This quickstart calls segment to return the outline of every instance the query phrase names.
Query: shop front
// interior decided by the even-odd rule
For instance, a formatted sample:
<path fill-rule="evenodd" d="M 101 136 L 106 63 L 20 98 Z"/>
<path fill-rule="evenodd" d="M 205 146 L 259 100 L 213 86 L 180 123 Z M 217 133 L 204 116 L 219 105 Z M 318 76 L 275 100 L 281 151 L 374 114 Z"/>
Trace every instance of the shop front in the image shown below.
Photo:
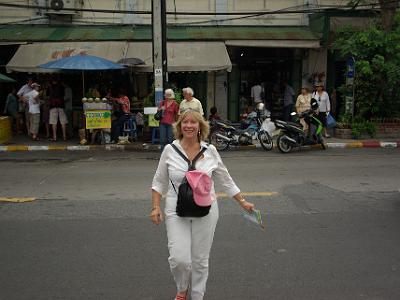
<path fill-rule="evenodd" d="M 285 87 L 284 84 L 286 82 L 291 86 L 297 95 L 304 84 L 308 71 L 306 67 L 307 58 L 311 49 L 316 49 L 320 48 L 319 41 L 314 39 L 306 40 L 281 40 L 249 40 L 245 41 L 233 40 L 225 41 L 232 61 L 232 71 L 229 75 L 229 114 L 232 118 L 236 119 L 247 110 L 254 106 L 254 102 L 251 96 L 251 88 L 259 83 L 263 88 L 263 100 L 267 107 L 271 112 L 273 118 L 281 118 L 283 109 L 283 95 Z M 312 88 L 311 82 L 308 87 Z"/>

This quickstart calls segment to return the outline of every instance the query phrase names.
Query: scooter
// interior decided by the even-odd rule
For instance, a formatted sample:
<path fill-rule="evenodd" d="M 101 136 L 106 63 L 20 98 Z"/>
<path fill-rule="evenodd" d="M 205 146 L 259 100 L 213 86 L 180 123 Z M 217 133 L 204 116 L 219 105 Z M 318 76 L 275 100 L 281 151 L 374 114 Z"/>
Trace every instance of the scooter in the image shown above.
<path fill-rule="evenodd" d="M 308 110 L 301 113 L 298 117 L 300 118 L 304 118 L 305 122 L 308 124 L 309 130 L 305 131 L 300 123 L 291 122 L 287 122 L 280 120 L 275 120 L 275 124 L 276 128 L 280 129 L 280 133 L 277 139 L 277 146 L 281 153 L 288 153 L 295 147 L 301 148 L 301 146 L 311 145 L 315 145 L 320 144 L 322 149 L 326 150 L 326 144 L 322 134 L 323 127 L 323 123 L 319 120 L 316 109 L 311 109 Z M 295 116 L 297 115 L 294 111 L 291 115 Z"/>
<path fill-rule="evenodd" d="M 271 124 L 266 122 L 271 122 L 269 118 L 264 118 L 263 114 L 264 112 L 264 107 L 262 102 L 257 106 L 256 110 L 249 114 L 246 120 L 248 127 L 245 129 L 240 129 L 233 126 L 230 123 L 221 121 L 215 121 L 212 126 L 211 143 L 220 151 L 228 149 L 232 145 L 238 146 L 239 145 L 252 145 L 254 140 L 258 139 L 262 147 L 267 151 L 271 150 L 273 147 L 273 141 L 268 131 Z"/>

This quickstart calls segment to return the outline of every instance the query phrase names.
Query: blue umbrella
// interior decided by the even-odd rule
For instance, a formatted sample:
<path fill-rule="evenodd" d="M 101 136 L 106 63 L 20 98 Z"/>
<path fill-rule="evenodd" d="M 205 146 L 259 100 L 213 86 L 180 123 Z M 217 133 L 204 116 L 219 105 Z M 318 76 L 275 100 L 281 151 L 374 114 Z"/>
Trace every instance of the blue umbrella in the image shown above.
<path fill-rule="evenodd" d="M 90 55 L 74 55 L 76 56 L 71 56 L 48 62 L 44 64 L 39 65 L 40 68 L 50 69 L 69 70 L 82 70 L 83 86 L 83 94 L 85 90 L 84 85 L 84 70 L 109 70 L 122 69 L 126 67 L 115 63 L 109 60 L 99 57 Z"/>
<path fill-rule="evenodd" d="M 124 66 L 115 63 L 109 60 L 99 57 L 90 55 L 77 55 L 63 58 L 46 63 L 38 66 L 45 69 L 76 70 L 102 70 L 119 69 L 123 69 Z"/>

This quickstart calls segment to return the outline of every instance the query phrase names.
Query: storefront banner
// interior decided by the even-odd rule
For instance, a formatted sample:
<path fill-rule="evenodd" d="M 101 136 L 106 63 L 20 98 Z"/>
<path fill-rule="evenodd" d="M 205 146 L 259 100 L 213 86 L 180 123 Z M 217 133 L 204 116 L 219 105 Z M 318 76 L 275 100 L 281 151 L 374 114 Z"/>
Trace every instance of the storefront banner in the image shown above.
<path fill-rule="evenodd" d="M 111 111 L 109 110 L 94 110 L 92 111 L 85 111 L 86 121 L 86 129 L 94 129 L 107 128 L 111 128 Z"/>

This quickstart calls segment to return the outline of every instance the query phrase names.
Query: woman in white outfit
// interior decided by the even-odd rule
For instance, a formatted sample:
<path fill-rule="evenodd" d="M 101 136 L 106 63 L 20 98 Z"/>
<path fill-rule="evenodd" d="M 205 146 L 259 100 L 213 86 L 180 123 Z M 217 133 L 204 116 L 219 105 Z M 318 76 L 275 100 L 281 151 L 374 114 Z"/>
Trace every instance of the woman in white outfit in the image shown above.
<path fill-rule="evenodd" d="M 163 220 L 163 214 L 160 207 L 161 196 L 166 193 L 165 214 L 165 219 L 168 241 L 170 268 L 175 281 L 177 289 L 176 300 L 185 300 L 190 286 L 192 300 L 201 300 L 204 296 L 208 274 L 208 267 L 209 255 L 213 240 L 214 233 L 219 214 L 213 182 L 211 190 L 212 203 L 209 213 L 203 217 L 179 217 L 176 212 L 177 196 L 176 192 L 188 168 L 188 164 L 174 149 L 171 145 L 167 145 L 162 153 L 152 184 L 152 210 L 149 218 L 157 225 Z M 174 125 L 174 133 L 176 139 L 173 143 L 191 162 L 204 146 L 208 148 L 196 163 L 195 168 L 204 172 L 222 186 L 227 194 L 235 199 L 244 209 L 251 211 L 255 206 L 251 203 L 247 202 L 241 194 L 239 189 L 233 181 L 214 146 L 207 144 L 203 141 L 207 138 L 209 131 L 209 126 L 200 113 L 192 110 L 186 110 Z"/>
<path fill-rule="evenodd" d="M 318 82 L 315 86 L 316 90 L 311 97 L 317 100 L 319 105 L 319 118 L 323 124 L 324 126 L 324 135 L 327 139 L 331 136 L 327 134 L 326 128 L 327 124 L 326 125 L 327 116 L 330 112 L 330 101 L 328 93 L 324 90 L 324 85 L 322 82 Z"/>

